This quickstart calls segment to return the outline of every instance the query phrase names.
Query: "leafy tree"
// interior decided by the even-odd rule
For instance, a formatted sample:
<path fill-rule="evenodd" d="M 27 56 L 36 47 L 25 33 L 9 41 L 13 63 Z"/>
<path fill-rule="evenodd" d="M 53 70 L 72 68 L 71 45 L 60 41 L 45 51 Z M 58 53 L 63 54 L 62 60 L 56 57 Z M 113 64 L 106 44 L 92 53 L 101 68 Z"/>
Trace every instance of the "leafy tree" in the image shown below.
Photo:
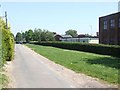
<path fill-rule="evenodd" d="M 32 30 L 31 29 L 27 31 L 29 32 L 27 33 L 28 37 L 28 42 L 31 41 L 33 41 L 33 35 L 34 35 Z"/>
<path fill-rule="evenodd" d="M 45 30 L 37 29 L 35 28 L 33 32 L 31 29 L 27 31 L 26 30 L 24 34 L 24 31 L 22 34 L 18 32 L 16 36 L 16 40 L 18 41 L 22 41 L 20 40 L 28 42 L 33 41 L 39 41 L 37 42 L 46 41 L 54 41 L 55 40 L 54 35 L 54 33 L 44 29 Z"/>
<path fill-rule="evenodd" d="M 38 29 L 38 40 L 36 41 L 40 42 L 41 41 L 41 37 L 42 31 L 41 29 Z"/>
<path fill-rule="evenodd" d="M 52 32 L 48 31 L 47 30 L 46 37 L 46 41 L 54 41 L 55 39 L 54 34 Z"/>
<path fill-rule="evenodd" d="M 41 41 L 46 41 L 46 32 L 48 31 L 44 30 L 43 30 L 40 36 L 41 36 Z"/>
<path fill-rule="evenodd" d="M 16 35 L 16 41 L 17 43 L 21 41 L 22 41 L 22 35 L 19 31 Z"/>
<path fill-rule="evenodd" d="M 25 39 L 27 43 L 29 40 L 28 35 L 28 31 L 25 31 Z"/>
<path fill-rule="evenodd" d="M 47 30 L 43 30 L 41 34 L 41 41 L 54 41 L 55 40 L 54 35 L 53 33 Z"/>
<path fill-rule="evenodd" d="M 41 41 L 41 36 L 42 30 L 40 29 L 36 29 L 34 30 L 33 39 L 35 41 Z"/>
<path fill-rule="evenodd" d="M 65 32 L 66 35 L 71 35 L 73 37 L 77 37 L 78 35 L 76 30 L 73 30 L 71 29 Z"/>
<path fill-rule="evenodd" d="M 26 42 L 34 41 L 33 40 L 33 38 L 34 34 L 32 30 L 30 29 L 27 31 L 25 31 L 24 35 Z"/>
<path fill-rule="evenodd" d="M 25 37 L 25 33 L 23 31 L 22 34 L 22 40 L 24 44 L 26 41 Z"/>
<path fill-rule="evenodd" d="M 35 29 L 34 32 L 34 33 L 33 37 L 35 41 L 40 41 L 38 42 L 43 41 L 51 41 L 56 40 L 54 38 L 54 34 L 53 33 L 49 31 L 44 29 L 44 30 L 39 29 Z"/>

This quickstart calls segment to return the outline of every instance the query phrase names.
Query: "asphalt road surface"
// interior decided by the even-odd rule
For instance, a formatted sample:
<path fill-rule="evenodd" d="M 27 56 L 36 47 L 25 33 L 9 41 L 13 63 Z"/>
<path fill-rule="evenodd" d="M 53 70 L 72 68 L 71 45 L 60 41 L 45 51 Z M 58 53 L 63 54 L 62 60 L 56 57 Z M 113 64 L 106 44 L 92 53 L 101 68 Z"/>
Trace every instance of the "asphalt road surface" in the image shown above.
<path fill-rule="evenodd" d="M 74 87 L 71 83 L 64 79 L 60 77 L 53 71 L 48 68 L 50 67 L 47 67 L 44 63 L 40 62 L 40 58 L 38 58 L 33 54 L 32 54 L 28 48 L 22 45 L 15 45 L 15 59 L 12 63 L 12 68 L 11 73 L 14 80 L 14 86 L 12 85 L 14 88 L 70 88 Z"/>

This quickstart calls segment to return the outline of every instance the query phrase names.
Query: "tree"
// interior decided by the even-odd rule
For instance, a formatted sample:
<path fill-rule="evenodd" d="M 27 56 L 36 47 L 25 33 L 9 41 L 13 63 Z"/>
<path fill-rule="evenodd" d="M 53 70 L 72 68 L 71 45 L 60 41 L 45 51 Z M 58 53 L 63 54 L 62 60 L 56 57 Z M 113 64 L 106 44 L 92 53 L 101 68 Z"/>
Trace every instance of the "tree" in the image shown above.
<path fill-rule="evenodd" d="M 78 35 L 76 30 L 73 30 L 71 29 L 65 32 L 66 35 L 71 35 L 73 37 L 77 37 Z"/>
<path fill-rule="evenodd" d="M 34 34 L 32 30 L 30 29 L 27 31 L 25 31 L 25 38 L 26 42 L 34 41 L 33 40 L 33 38 Z"/>
<path fill-rule="evenodd" d="M 28 35 L 28 31 L 25 31 L 25 39 L 27 43 L 29 40 Z"/>
<path fill-rule="evenodd" d="M 40 36 L 41 36 L 41 41 L 46 41 L 46 37 L 45 33 L 46 35 L 46 30 L 43 30 Z"/>
<path fill-rule="evenodd" d="M 19 31 L 16 35 L 16 41 L 17 43 L 21 41 L 22 41 L 22 35 Z"/>
<path fill-rule="evenodd" d="M 24 44 L 26 41 L 25 37 L 25 33 L 23 31 L 22 34 L 22 40 Z"/>
<path fill-rule="evenodd" d="M 26 33 L 22 33 L 22 34 L 18 32 L 17 35 L 17 40 L 19 41 L 23 40 L 21 41 L 24 41 L 24 37 L 26 42 L 35 41 L 41 42 L 42 41 L 54 41 L 55 40 L 54 35 L 54 33 L 44 29 L 45 30 L 37 29 L 35 27 L 34 32 L 30 29 L 27 31 L 24 32 Z"/>
<path fill-rule="evenodd" d="M 30 30 L 32 29 L 28 30 L 28 37 L 29 41 L 33 41 L 33 35 L 34 35 L 32 30 Z"/>
<path fill-rule="evenodd" d="M 33 40 L 36 41 L 41 41 L 41 36 L 42 30 L 40 29 L 34 29 Z"/>
<path fill-rule="evenodd" d="M 49 31 L 47 31 L 46 34 L 46 41 L 54 41 L 55 40 L 54 33 Z"/>
<path fill-rule="evenodd" d="M 39 29 L 35 29 L 34 31 L 33 40 L 40 42 L 41 41 L 51 41 L 56 40 L 54 38 L 54 34 L 53 33 L 49 31 L 44 29 L 44 30 Z"/>

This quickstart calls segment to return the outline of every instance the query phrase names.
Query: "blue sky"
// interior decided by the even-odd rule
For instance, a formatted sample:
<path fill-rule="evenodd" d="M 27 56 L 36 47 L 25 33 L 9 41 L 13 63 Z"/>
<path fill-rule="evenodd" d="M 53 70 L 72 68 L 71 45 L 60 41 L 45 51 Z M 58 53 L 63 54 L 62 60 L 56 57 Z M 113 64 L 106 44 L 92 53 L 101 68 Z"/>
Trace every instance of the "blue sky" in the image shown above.
<path fill-rule="evenodd" d="M 99 28 L 99 17 L 113 13 L 116 13 L 118 10 L 118 3 L 116 2 L 73 2 L 50 2 L 2 2 L 4 3 L 0 3 L 1 5 L 0 11 L 0 15 L 4 16 L 4 11 L 7 11 L 8 13 L 8 20 L 11 26 L 11 29 L 14 34 L 15 34 L 18 32 L 25 31 L 29 29 L 33 29 L 34 30 L 36 28 L 46 29 L 50 31 L 59 33 L 60 34 L 64 34 L 66 30 L 73 29 L 78 31 L 78 34 L 84 34 L 82 33 L 88 34 L 86 33 L 94 35 L 98 32 Z"/>

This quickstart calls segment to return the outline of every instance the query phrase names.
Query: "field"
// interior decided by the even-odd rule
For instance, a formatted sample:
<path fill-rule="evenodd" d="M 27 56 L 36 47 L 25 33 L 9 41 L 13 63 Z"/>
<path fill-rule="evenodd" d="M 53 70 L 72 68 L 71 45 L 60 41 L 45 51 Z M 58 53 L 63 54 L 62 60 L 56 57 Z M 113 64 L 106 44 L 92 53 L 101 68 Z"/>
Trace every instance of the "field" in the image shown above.
<path fill-rule="evenodd" d="M 105 55 L 102 55 L 90 53 L 83 52 L 70 50 L 56 48 L 54 47 L 44 46 L 29 44 L 25 44 L 30 48 L 31 48 L 36 52 L 42 55 L 58 64 L 62 65 L 78 73 L 83 73 L 90 76 L 97 78 L 98 78 L 109 83 L 116 84 L 118 84 L 118 72 L 119 68 L 118 66 L 120 65 L 119 60 L 120 62 L 120 58 L 113 57 Z"/>

